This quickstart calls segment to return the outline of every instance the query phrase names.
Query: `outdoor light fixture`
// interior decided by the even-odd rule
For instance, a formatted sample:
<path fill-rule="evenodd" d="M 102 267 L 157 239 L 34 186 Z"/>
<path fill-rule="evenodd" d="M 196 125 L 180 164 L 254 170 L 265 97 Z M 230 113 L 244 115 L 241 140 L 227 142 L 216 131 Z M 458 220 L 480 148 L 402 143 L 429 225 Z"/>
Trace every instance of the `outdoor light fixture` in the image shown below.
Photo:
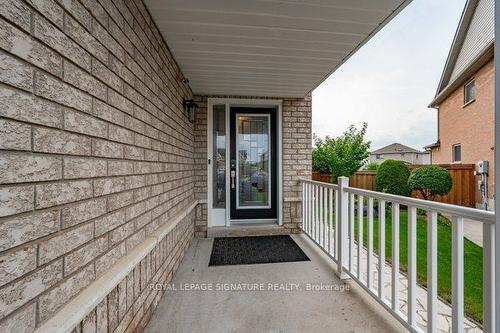
<path fill-rule="evenodd" d="M 198 108 L 198 106 L 194 101 L 193 99 L 189 99 L 189 100 L 184 99 L 183 102 L 183 107 L 184 109 L 187 113 L 187 115 L 189 122 L 194 123 L 195 121 L 195 115 Z"/>

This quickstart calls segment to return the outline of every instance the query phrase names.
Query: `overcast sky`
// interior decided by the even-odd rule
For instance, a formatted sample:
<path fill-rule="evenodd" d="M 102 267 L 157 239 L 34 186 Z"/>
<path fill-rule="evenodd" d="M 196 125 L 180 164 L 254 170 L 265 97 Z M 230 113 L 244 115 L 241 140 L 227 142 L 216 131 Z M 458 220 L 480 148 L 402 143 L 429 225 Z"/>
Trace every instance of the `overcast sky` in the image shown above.
<path fill-rule="evenodd" d="M 339 136 L 351 124 L 359 126 L 364 122 L 368 123 L 367 139 L 372 141 L 372 151 L 390 143 L 397 142 L 420 149 L 436 140 L 437 115 L 435 110 L 426 108 L 434 96 L 449 49 L 466 0 L 415 0 L 313 92 L 313 132 L 321 136 Z"/>

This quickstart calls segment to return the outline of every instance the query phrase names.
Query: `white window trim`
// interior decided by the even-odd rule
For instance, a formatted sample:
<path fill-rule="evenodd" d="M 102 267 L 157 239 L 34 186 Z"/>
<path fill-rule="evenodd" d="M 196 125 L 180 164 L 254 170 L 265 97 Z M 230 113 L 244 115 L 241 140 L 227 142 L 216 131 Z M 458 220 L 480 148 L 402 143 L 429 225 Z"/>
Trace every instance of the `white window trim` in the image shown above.
<path fill-rule="evenodd" d="M 462 162 L 462 148 L 460 143 L 456 144 L 453 144 L 452 147 L 452 164 L 461 164 Z M 456 147 L 459 146 L 460 148 L 460 159 L 459 161 L 455 161 L 455 147 Z"/>
<path fill-rule="evenodd" d="M 463 103 L 464 103 L 463 107 L 465 107 L 471 104 L 471 103 L 475 102 L 476 98 L 476 92 L 474 95 L 474 99 L 473 97 L 470 101 L 466 101 L 466 96 L 467 87 L 472 83 L 474 83 L 474 87 L 476 88 L 475 78 L 471 78 L 465 85 L 464 83 L 463 90 L 464 97 L 463 99 Z"/>

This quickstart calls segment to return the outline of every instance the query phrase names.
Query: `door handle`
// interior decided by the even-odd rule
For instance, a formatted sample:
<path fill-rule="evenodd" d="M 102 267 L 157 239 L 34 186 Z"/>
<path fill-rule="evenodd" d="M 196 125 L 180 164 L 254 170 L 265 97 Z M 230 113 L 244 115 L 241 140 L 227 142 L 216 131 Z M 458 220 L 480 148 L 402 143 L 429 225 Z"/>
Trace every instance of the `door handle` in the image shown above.
<path fill-rule="evenodd" d="M 236 171 L 236 160 L 234 159 L 233 158 L 230 162 L 230 169 L 231 185 L 231 189 L 235 189 L 235 185 Z"/>
<path fill-rule="evenodd" d="M 231 170 L 230 172 L 231 178 L 231 188 L 234 189 L 235 187 L 235 180 L 236 172 L 235 170 Z"/>

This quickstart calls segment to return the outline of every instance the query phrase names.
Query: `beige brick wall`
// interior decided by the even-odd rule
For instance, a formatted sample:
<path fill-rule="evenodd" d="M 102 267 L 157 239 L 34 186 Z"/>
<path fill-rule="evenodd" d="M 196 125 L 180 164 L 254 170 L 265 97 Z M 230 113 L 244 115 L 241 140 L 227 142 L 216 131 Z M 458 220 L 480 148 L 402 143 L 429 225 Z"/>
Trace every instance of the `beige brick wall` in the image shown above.
<path fill-rule="evenodd" d="M 182 98 L 191 96 L 191 90 L 182 83 L 182 75 L 142 2 L 138 0 L 0 0 L 0 328 L 0 332 L 29 332 L 60 309 L 66 302 L 100 276 L 120 258 L 126 255 L 156 229 L 195 202 L 195 163 L 200 147 L 194 145 L 195 127 L 188 122 L 182 108 Z M 194 218 L 200 209 L 196 208 L 134 270 L 83 323 L 83 328 L 99 326 L 99 332 L 135 330 L 143 327 L 161 294 L 146 288 L 149 282 L 168 281 L 194 233 Z"/>
<path fill-rule="evenodd" d="M 193 225 L 194 213 L 191 213 L 150 252 L 107 296 L 96 308 L 92 310 L 73 332 L 77 333 L 84 332 L 142 332 L 163 295 L 163 291 L 157 287 L 166 285 L 170 281 L 193 238 L 194 232 Z"/>
<path fill-rule="evenodd" d="M 476 101 L 464 107 L 464 93 L 463 86 L 461 86 L 439 105 L 439 139 L 441 144 L 439 148 L 432 150 L 432 164 L 445 164 L 452 163 L 452 146 L 455 144 L 461 144 L 462 148 L 462 164 L 476 163 L 479 160 L 488 160 L 490 163 L 490 170 L 494 170 L 494 62 L 492 60 L 485 65 L 473 76 L 476 82 Z M 494 196 L 494 172 L 490 172 L 489 187 L 490 197 Z"/>
<path fill-rule="evenodd" d="M 196 121 L 194 131 L 194 136 L 195 146 L 194 150 L 195 168 L 195 198 L 205 202 L 197 207 L 195 231 L 196 236 L 203 237 L 207 237 L 207 203 L 206 205 L 208 180 L 207 175 L 207 154 L 208 150 L 207 143 L 207 97 L 195 96 L 195 100 L 199 107 L 199 111 L 196 117 Z"/>
<path fill-rule="evenodd" d="M 206 188 L 207 184 L 206 97 L 199 97 L 201 110 L 194 125 L 188 122 L 182 108 L 182 99 L 193 95 L 183 82 L 183 76 L 141 0 L 9 0 L 0 3 L 0 205 L 0 331 L 31 332 L 150 235 L 197 200 L 202 202 L 150 253 L 133 270 L 76 329 L 103 332 L 141 331 L 163 293 L 146 288 L 150 282 L 169 282 L 193 236 L 206 236 L 207 225 Z M 283 99 L 283 194 L 284 226 L 288 232 L 298 232 L 301 221 L 299 177 L 311 177 L 311 102 L 309 97 L 304 99 Z"/>
<path fill-rule="evenodd" d="M 303 99 L 283 99 L 283 120 L 282 125 L 283 145 L 282 149 L 283 163 L 283 225 L 292 232 L 300 232 L 300 225 L 302 222 L 302 211 L 301 200 L 302 192 L 299 180 L 301 178 L 311 179 L 312 167 L 312 108 L 311 97 L 309 96 Z"/>
<path fill-rule="evenodd" d="M 282 200 L 283 208 L 283 225 L 288 232 L 300 232 L 301 214 L 301 187 L 299 183 L 300 178 L 311 179 L 312 147 L 312 125 L 311 121 L 312 113 L 311 96 L 303 98 L 271 98 L 282 100 L 282 142 L 283 196 Z M 195 195 L 197 199 L 206 200 L 207 196 L 207 102 L 208 96 L 195 96 L 200 109 L 195 126 L 195 159 L 196 167 Z M 207 225 L 207 204 L 199 206 L 198 216 L 195 227 L 197 235 L 202 237 L 206 235 Z M 260 98 L 258 97 L 215 96 L 219 97 L 246 98 Z"/>

